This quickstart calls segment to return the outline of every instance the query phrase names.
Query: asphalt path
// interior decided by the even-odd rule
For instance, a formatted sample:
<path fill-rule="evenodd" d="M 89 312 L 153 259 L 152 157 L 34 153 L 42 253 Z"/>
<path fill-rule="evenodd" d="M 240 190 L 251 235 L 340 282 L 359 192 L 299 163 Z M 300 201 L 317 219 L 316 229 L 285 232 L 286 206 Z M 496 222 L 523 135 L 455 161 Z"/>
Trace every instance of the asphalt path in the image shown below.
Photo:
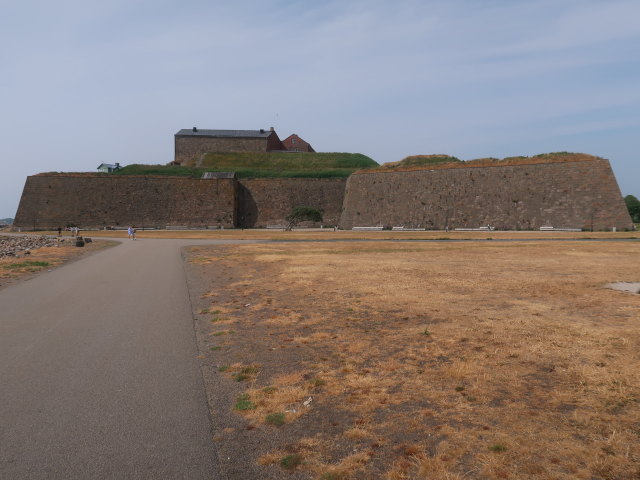
<path fill-rule="evenodd" d="M 240 242 L 205 240 L 140 240 L 130 241 L 0 290 L 0 479 L 221 479 L 196 344 L 192 314 L 180 250 L 180 246 Z"/>
<path fill-rule="evenodd" d="M 221 243 L 212 241 L 158 240 L 129 241 L 4 289 L 0 291 L 0 479 L 217 479 L 221 477 L 212 436 L 210 417 L 198 359 L 192 315 L 180 251 L 182 245 Z"/>

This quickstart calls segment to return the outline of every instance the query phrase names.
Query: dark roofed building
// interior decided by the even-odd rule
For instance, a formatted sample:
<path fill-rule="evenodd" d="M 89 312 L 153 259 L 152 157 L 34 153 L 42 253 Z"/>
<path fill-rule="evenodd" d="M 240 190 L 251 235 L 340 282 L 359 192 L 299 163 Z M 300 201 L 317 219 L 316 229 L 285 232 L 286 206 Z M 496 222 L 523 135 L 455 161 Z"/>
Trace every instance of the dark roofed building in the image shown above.
<path fill-rule="evenodd" d="M 183 129 L 175 134 L 175 154 L 174 163 L 182 165 L 195 165 L 202 155 L 211 152 L 266 152 L 285 149 L 272 126 L 269 130 L 262 129 L 258 130 L 208 130 L 195 128 L 189 129 Z"/>
<path fill-rule="evenodd" d="M 311 145 L 296 134 L 292 134 L 284 140 L 282 142 L 284 149 L 288 151 L 305 152 L 315 152 Z"/>

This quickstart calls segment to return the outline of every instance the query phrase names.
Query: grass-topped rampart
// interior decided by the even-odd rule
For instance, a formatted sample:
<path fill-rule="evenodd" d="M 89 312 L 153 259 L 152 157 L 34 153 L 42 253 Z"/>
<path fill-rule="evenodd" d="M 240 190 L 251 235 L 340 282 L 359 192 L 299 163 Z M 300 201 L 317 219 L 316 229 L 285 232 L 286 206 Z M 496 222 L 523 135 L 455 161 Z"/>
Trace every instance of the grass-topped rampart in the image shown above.
<path fill-rule="evenodd" d="M 236 171 L 239 177 L 272 177 L 294 177 L 298 176 L 307 177 L 345 177 L 357 170 L 379 167 L 377 163 L 365 155 L 354 153 L 313 153 L 291 152 L 268 152 L 262 153 L 236 152 L 234 153 L 209 153 L 196 163 L 198 167 L 211 171 Z"/>
<path fill-rule="evenodd" d="M 154 175 L 171 176 L 186 177 L 199 178 L 205 170 L 194 167 L 186 167 L 170 165 L 158 165 L 136 164 L 130 164 L 110 174 L 103 174 L 106 175 L 121 175 L 125 176 L 132 175 Z"/>
<path fill-rule="evenodd" d="M 530 156 L 518 156 L 508 157 L 501 159 L 490 157 L 464 161 L 452 156 L 444 155 L 440 154 L 436 155 L 419 155 L 407 157 L 399 162 L 394 162 L 386 163 L 373 170 L 363 171 L 357 173 L 402 171 L 461 168 L 525 165 L 536 164 L 570 162 L 597 160 L 602 158 L 583 153 L 561 152 L 552 152 Z"/>
<path fill-rule="evenodd" d="M 287 153 L 279 152 L 261 153 L 236 152 L 232 153 L 208 153 L 195 166 L 155 165 L 144 165 L 138 164 L 128 165 L 113 174 L 120 175 L 155 175 L 180 176 L 198 178 L 205 172 L 235 172 L 238 177 L 243 178 L 343 178 L 358 170 L 378 167 L 377 163 L 365 155 L 349 153 L 299 153 L 295 152 Z"/>
<path fill-rule="evenodd" d="M 454 163 L 461 162 L 461 160 L 452 156 L 441 154 L 434 154 L 432 155 L 417 155 L 405 157 L 403 160 L 396 162 L 390 162 L 383 165 L 379 168 L 392 169 L 418 167 L 427 167 L 435 165 Z"/>

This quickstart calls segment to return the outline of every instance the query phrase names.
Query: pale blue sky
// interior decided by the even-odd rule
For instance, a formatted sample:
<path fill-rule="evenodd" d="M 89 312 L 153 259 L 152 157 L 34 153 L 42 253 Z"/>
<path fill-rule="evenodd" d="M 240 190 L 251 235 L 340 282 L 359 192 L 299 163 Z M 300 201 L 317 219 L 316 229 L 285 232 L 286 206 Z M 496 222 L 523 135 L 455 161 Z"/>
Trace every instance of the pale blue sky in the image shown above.
<path fill-rule="evenodd" d="M 556 151 L 584 152 L 609 158 L 623 193 L 640 197 L 640 6 L 638 0 L 414 0 L 400 1 L 351 0 L 316 2 L 288 0 L 234 1 L 114 0 L 0 1 L 0 162 L 0 217 L 14 217 L 26 176 L 44 171 L 93 171 L 101 163 L 167 163 L 173 159 L 173 135 L 181 128 L 256 129 L 274 126 L 281 138 L 296 132 L 320 151 L 362 152 L 382 164 L 415 154 L 446 153 L 464 159 L 526 155 Z"/>

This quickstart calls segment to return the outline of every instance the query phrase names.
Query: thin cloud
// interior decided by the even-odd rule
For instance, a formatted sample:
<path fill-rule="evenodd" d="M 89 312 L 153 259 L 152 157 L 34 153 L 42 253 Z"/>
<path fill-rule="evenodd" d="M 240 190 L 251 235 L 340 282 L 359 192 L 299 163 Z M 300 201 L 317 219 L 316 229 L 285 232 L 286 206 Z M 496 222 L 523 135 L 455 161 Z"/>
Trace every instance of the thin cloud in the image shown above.
<path fill-rule="evenodd" d="M 272 0 L 227 2 L 159 0 L 93 2 L 29 0 L 7 4 L 0 19 L 0 59 L 5 67 L 0 78 L 0 100 L 5 114 L 0 119 L 0 157 L 14 169 L 0 181 L 0 218 L 16 208 L 25 174 L 54 170 L 91 170 L 102 161 L 165 163 L 171 160 L 173 132 L 195 125 L 205 128 L 259 128 L 272 125 L 284 135 L 296 131 L 321 150 L 361 151 L 381 162 L 394 161 L 411 154 L 441 152 L 467 158 L 489 155 L 538 153 L 554 148 L 585 151 L 591 148 L 621 156 L 613 161 L 623 189 L 640 194 L 630 179 L 639 176 L 634 150 L 640 107 L 640 63 L 636 53 L 640 47 L 640 4 L 629 0 L 480 0 L 330 1 Z"/>

